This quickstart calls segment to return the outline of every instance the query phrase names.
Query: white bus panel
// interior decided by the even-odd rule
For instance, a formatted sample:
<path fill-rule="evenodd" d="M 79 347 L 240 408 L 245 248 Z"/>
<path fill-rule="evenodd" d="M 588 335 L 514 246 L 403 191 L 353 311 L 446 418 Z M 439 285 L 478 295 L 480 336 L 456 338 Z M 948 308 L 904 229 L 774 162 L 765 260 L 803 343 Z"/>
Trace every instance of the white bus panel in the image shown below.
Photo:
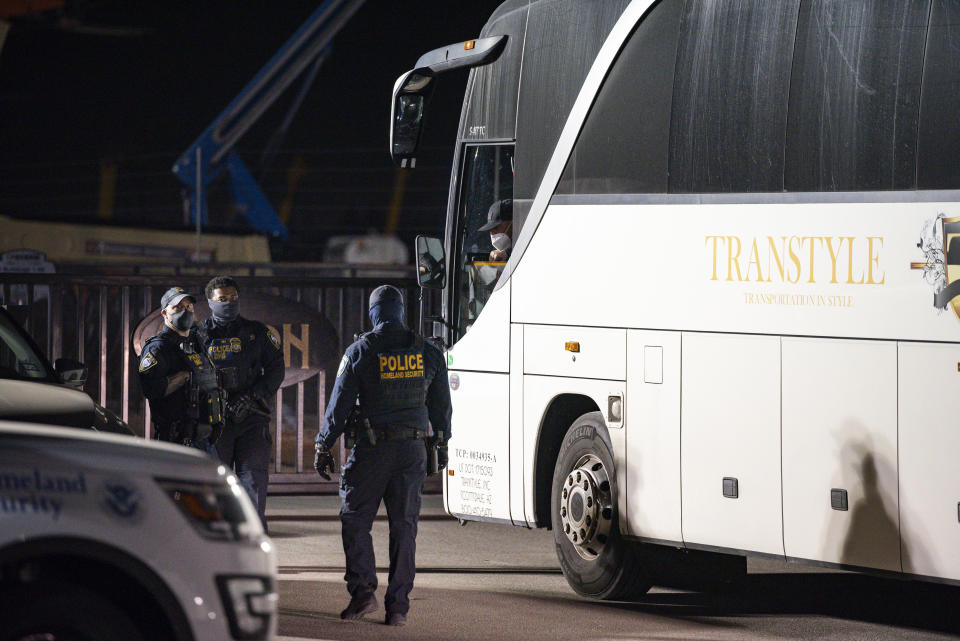
<path fill-rule="evenodd" d="M 449 513 L 466 517 L 510 522 L 509 499 L 510 477 L 509 434 L 509 378 L 507 374 L 466 371 L 450 371 L 450 380 L 453 411 L 457 418 L 448 447 L 449 460 L 445 480 L 445 502 Z"/>
<path fill-rule="evenodd" d="M 900 572 L 897 464 L 897 343 L 882 341 L 857 341 L 786 337 L 782 341 L 783 383 L 783 508 L 785 553 L 787 557 Z"/>
<path fill-rule="evenodd" d="M 657 332 L 630 330 L 627 334 L 626 460 L 627 519 L 621 523 L 630 535 L 667 541 L 681 541 L 680 448 L 680 385 L 681 337 L 679 332 Z"/>
<path fill-rule="evenodd" d="M 960 337 L 955 316 L 938 313 L 933 304 L 933 287 L 924 281 L 920 267 L 929 260 L 917 245 L 941 215 L 960 216 L 958 202 L 894 202 L 719 204 L 550 205 L 510 280 L 513 296 L 512 322 L 597 326 L 834 337 L 956 341 Z M 557 258 L 579 255 L 589 251 L 589 262 Z"/>
<path fill-rule="evenodd" d="M 778 555 L 783 555 L 781 488 L 780 389 L 780 339 L 774 337 L 684 333 L 682 340 L 682 424 L 681 428 L 683 537 L 685 542 Z M 735 481 L 736 489 L 726 487 Z"/>
<path fill-rule="evenodd" d="M 490 371 L 507 373 L 509 370 L 510 330 L 510 287 L 508 282 L 506 286 L 492 293 L 483 308 L 483 312 L 469 330 L 448 353 L 448 365 L 450 370 Z"/>
<path fill-rule="evenodd" d="M 901 343 L 899 347 L 899 485 L 903 570 L 917 575 L 960 580 L 960 474 L 957 461 L 960 450 L 960 392 L 960 345 Z M 946 310 L 944 316 L 953 315 Z"/>
<path fill-rule="evenodd" d="M 527 325 L 524 334 L 524 373 L 587 378 L 626 380 L 626 330 L 618 329 Z"/>
<path fill-rule="evenodd" d="M 510 386 L 510 435 L 509 439 L 510 459 L 510 511 L 514 523 L 527 523 L 534 524 L 535 518 L 532 512 L 526 514 L 524 496 L 531 489 L 524 468 L 523 390 L 524 386 L 524 337 L 525 329 L 523 325 L 511 325 L 511 341 L 509 382 Z"/>

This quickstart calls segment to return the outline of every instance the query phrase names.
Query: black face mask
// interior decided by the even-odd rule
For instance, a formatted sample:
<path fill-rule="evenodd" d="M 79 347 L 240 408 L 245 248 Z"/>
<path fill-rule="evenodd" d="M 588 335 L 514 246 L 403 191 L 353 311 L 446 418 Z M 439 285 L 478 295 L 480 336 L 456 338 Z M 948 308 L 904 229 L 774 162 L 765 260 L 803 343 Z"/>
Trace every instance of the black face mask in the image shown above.
<path fill-rule="evenodd" d="M 170 313 L 168 316 L 173 327 L 181 331 L 185 331 L 192 327 L 195 319 L 193 310 L 184 310 L 183 311 Z"/>
<path fill-rule="evenodd" d="M 239 301 L 236 300 L 223 302 L 219 301 L 207 300 L 212 314 L 215 321 L 221 324 L 228 323 L 236 319 L 239 313 Z"/>

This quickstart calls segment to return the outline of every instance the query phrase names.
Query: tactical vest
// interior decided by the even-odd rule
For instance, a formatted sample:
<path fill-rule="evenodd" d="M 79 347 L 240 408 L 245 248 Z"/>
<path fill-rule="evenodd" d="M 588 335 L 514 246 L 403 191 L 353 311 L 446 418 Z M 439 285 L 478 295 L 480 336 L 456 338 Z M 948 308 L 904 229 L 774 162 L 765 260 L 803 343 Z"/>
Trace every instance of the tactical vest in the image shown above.
<path fill-rule="evenodd" d="M 201 340 L 206 347 L 208 356 L 221 374 L 223 387 L 229 393 L 247 391 L 259 375 L 259 371 L 253 366 L 259 362 L 260 353 L 256 341 L 256 334 L 259 329 L 255 324 L 244 319 L 240 319 L 229 324 L 227 331 L 220 327 L 213 329 L 201 327 Z M 218 337 L 212 334 L 226 334 Z"/>
<path fill-rule="evenodd" d="M 424 339 L 414 332 L 410 332 L 412 338 L 406 346 L 389 348 L 384 345 L 384 339 L 376 335 L 368 334 L 364 338 L 370 346 L 374 363 L 367 368 L 362 379 L 364 383 L 364 394 L 362 408 L 363 415 L 375 423 L 389 424 L 390 414 L 419 409 L 425 407 L 427 388 L 424 346 Z"/>
<path fill-rule="evenodd" d="M 193 418 L 204 424 L 218 424 L 224 422 L 223 409 L 224 400 L 219 384 L 216 370 L 207 352 L 202 348 L 202 339 L 198 338 L 199 345 L 195 346 L 191 341 L 181 341 L 180 347 L 189 365 L 192 376 L 188 393 L 189 407 Z"/>

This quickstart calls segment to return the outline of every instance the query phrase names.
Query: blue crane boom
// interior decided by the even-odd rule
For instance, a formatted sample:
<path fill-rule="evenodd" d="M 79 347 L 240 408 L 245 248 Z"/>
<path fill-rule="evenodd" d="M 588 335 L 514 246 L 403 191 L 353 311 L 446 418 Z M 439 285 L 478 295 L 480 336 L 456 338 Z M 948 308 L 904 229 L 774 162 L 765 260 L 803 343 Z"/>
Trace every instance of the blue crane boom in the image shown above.
<path fill-rule="evenodd" d="M 234 203 L 255 229 L 286 239 L 288 231 L 235 149 L 237 142 L 274 102 L 309 66 L 313 65 L 304 87 L 284 121 L 283 127 L 288 125 L 303 98 L 306 89 L 330 48 L 334 38 L 365 0 L 325 0 L 180 157 L 171 170 L 185 185 L 187 204 L 193 222 L 207 223 L 206 188 L 226 167 L 231 183 L 231 194 Z"/>

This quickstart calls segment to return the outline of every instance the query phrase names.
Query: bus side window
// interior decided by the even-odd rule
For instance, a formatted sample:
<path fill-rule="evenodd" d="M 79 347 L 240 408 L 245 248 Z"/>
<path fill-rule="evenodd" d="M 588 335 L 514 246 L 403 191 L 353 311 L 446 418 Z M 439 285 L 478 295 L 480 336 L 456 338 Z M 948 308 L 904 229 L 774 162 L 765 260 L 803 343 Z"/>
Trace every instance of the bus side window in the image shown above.
<path fill-rule="evenodd" d="M 932 8 L 927 40 L 920 109 L 918 152 L 918 189 L 960 189 L 960 96 L 960 6 L 952 0 L 934 0 Z"/>
<path fill-rule="evenodd" d="M 829 0 L 803 0 L 800 10 L 790 95 L 784 188 L 789 191 L 858 191 L 912 189 L 916 186 L 917 137 L 922 69 L 930 0 L 895 2 L 888 0 L 852 0 L 846 3 Z"/>
<path fill-rule="evenodd" d="M 631 193 L 667 193 L 670 122 L 678 30 L 683 0 L 664 0 L 636 28 L 615 61 L 584 124 L 557 189 L 562 194 Z"/>
<path fill-rule="evenodd" d="M 738 2 L 705 2 L 688 0 L 681 21 L 674 88 L 670 152 L 670 193 L 761 192 L 781 191 L 783 187 L 783 152 L 799 0 L 742 0 Z"/>

